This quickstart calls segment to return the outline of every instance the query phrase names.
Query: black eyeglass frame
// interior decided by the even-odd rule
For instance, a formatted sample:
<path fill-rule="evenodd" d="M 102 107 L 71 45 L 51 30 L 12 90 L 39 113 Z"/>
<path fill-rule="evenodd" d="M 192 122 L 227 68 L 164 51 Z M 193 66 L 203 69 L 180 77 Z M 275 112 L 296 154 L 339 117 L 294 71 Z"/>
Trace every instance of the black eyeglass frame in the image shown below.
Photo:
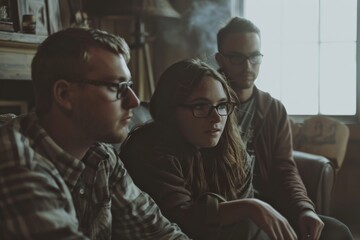
<path fill-rule="evenodd" d="M 67 81 L 75 83 L 84 84 L 88 84 L 97 86 L 112 87 L 116 88 L 116 99 L 119 100 L 123 96 L 126 94 L 128 89 L 132 89 L 133 85 L 134 84 L 132 80 L 125 81 L 117 83 L 106 81 L 97 80 L 85 79 L 80 79 L 78 80 L 67 80 Z"/>
<path fill-rule="evenodd" d="M 229 59 L 230 63 L 234 65 L 242 65 L 245 61 L 249 60 L 250 63 L 254 65 L 259 64 L 261 64 L 263 56 L 265 56 L 261 53 L 256 53 L 248 56 L 240 53 L 233 53 L 227 54 L 219 52 L 220 55 L 228 59 Z M 256 62 L 256 58 L 260 58 L 257 60 Z M 238 60 L 235 59 L 238 58 Z"/>
<path fill-rule="evenodd" d="M 214 106 L 215 105 L 203 103 L 185 104 L 179 104 L 176 106 L 180 107 L 183 107 L 188 109 L 191 110 L 192 113 L 195 118 L 206 118 L 210 116 L 211 112 L 215 109 L 218 115 L 223 116 L 229 116 L 234 110 L 237 104 L 238 103 L 232 102 L 222 102 L 218 104 Z M 200 116 L 194 112 L 197 110 L 194 108 L 197 106 L 207 106 L 209 107 L 207 115 Z M 226 104 L 227 113 L 225 114 L 219 113 L 218 107 L 223 106 L 223 105 Z"/>

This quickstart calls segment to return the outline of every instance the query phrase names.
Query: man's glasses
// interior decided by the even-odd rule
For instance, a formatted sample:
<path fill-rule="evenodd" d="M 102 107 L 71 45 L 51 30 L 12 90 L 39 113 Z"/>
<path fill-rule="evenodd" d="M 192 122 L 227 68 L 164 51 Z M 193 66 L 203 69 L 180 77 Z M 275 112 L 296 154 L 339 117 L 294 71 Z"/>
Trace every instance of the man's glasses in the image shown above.
<path fill-rule="evenodd" d="M 230 115 L 233 111 L 236 104 L 237 103 L 229 102 L 224 102 L 219 104 L 215 106 L 205 103 L 185 104 L 180 104 L 177 106 L 190 109 L 192 112 L 194 117 L 199 118 L 205 118 L 209 117 L 213 109 L 215 109 L 220 116 L 226 116 Z"/>
<path fill-rule="evenodd" d="M 105 81 L 95 80 L 83 79 L 79 79 L 81 80 L 69 80 L 67 81 L 77 83 L 84 84 L 88 84 L 97 86 L 101 86 L 106 87 L 110 90 L 116 92 L 116 99 L 121 99 L 121 97 L 125 96 L 129 88 L 131 89 L 133 85 L 133 83 L 131 80 L 124 82 L 117 83 Z"/>
<path fill-rule="evenodd" d="M 246 60 L 249 60 L 250 63 L 254 65 L 256 64 L 260 64 L 262 62 L 263 54 L 259 53 L 254 54 L 249 56 L 243 55 L 245 54 L 235 53 L 227 54 L 219 53 L 223 56 L 229 59 L 230 63 L 235 65 L 239 65 L 243 64 Z"/>

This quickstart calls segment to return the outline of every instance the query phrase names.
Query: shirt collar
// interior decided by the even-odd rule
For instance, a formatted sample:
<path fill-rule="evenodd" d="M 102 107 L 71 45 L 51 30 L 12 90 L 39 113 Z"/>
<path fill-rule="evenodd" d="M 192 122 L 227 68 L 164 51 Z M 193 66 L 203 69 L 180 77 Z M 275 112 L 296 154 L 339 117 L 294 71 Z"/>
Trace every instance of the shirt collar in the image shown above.
<path fill-rule="evenodd" d="M 35 150 L 41 154 L 53 164 L 59 172 L 70 189 L 72 190 L 85 167 L 85 164 L 80 160 L 74 157 L 65 151 L 53 141 L 53 139 L 49 136 L 45 130 L 39 123 L 38 117 L 35 112 L 31 112 L 28 116 L 26 130 L 29 134 L 30 138 L 34 141 L 33 145 Z"/>

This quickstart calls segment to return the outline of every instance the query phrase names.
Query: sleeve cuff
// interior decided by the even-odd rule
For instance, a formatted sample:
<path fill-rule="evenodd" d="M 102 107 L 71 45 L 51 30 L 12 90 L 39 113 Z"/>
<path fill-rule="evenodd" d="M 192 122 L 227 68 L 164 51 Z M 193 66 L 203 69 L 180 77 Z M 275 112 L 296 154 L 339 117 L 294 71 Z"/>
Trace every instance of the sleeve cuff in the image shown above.
<path fill-rule="evenodd" d="M 223 198 L 223 197 L 217 194 L 209 192 L 208 192 L 200 196 L 200 201 L 204 203 L 205 209 L 204 208 L 205 214 L 206 224 L 210 227 L 218 227 L 220 224 L 220 222 L 219 203 L 227 201 Z"/>

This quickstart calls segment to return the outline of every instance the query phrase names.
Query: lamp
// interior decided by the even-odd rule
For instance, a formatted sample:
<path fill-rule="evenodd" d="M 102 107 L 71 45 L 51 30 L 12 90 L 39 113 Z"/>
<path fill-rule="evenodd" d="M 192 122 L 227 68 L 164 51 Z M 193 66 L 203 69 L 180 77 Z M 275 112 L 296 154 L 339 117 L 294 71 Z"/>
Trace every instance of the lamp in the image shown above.
<path fill-rule="evenodd" d="M 155 88 L 155 84 L 150 53 L 149 42 L 154 39 L 154 35 L 150 36 L 145 30 L 144 18 L 160 17 L 171 18 L 181 18 L 180 14 L 175 10 L 167 0 L 110 0 L 106 1 L 94 0 L 88 0 L 86 9 L 88 13 L 94 16 L 106 17 L 113 19 L 118 19 L 122 16 L 128 16 L 132 17 L 135 16 L 135 26 L 133 34 L 132 32 L 133 40 L 129 44 L 130 48 L 136 51 L 137 55 L 135 60 L 138 78 L 138 94 L 141 100 L 148 100 L 151 96 Z M 147 79 L 147 81 L 141 77 L 144 72 Z M 144 64 L 144 68 L 142 68 L 142 63 Z"/>

